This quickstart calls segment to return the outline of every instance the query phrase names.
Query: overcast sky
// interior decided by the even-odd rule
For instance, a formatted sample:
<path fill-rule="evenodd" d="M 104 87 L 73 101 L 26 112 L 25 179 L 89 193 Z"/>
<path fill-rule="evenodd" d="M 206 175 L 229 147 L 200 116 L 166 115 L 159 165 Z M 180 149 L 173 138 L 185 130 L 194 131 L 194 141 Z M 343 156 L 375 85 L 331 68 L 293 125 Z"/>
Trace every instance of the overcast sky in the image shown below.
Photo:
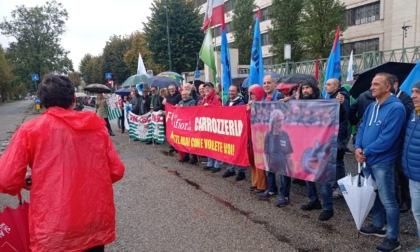
<path fill-rule="evenodd" d="M 56 0 L 63 4 L 68 13 L 69 18 L 66 22 L 66 32 L 62 37 L 62 47 L 70 52 L 69 57 L 73 62 L 74 69 L 78 72 L 78 67 L 81 60 L 85 54 L 99 55 L 102 51 L 106 43 L 112 35 L 127 35 L 137 30 L 141 31 L 143 28 L 143 22 L 147 22 L 147 17 L 151 15 L 150 9 L 152 0 L 109 0 L 105 1 L 91 0 Z M 41 6 L 45 4 L 47 0 L 0 0 L 0 20 L 3 21 L 5 17 L 9 20 L 12 11 L 16 9 L 16 6 L 24 5 L 27 7 Z M 7 47 L 8 43 L 12 40 L 0 33 L 0 42 L 3 47 Z"/>

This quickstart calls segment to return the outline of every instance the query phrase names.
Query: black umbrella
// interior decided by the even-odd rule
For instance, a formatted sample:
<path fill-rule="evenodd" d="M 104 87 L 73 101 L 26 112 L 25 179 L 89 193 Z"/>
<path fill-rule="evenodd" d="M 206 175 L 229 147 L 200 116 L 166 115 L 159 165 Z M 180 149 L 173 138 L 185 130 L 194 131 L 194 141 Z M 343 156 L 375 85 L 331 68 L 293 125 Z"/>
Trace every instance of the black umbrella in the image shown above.
<path fill-rule="evenodd" d="M 370 88 L 372 80 L 377 73 L 384 72 L 396 75 L 400 84 L 404 81 L 416 64 L 412 63 L 407 63 L 389 62 L 384 63 L 378 66 L 364 71 L 358 74 L 357 78 L 353 85 L 352 89 L 350 91 L 351 96 L 356 99 L 360 94 L 366 91 Z"/>
<path fill-rule="evenodd" d="M 94 93 L 111 93 L 111 89 L 107 86 L 103 84 L 89 84 L 83 89 L 85 90 Z"/>
<path fill-rule="evenodd" d="M 172 78 L 161 76 L 155 76 L 146 80 L 144 83 L 149 85 L 151 87 L 163 88 L 167 88 L 170 84 L 174 84 L 177 88 L 179 86 L 179 82 L 176 80 Z"/>
<path fill-rule="evenodd" d="M 196 79 L 198 80 L 194 80 L 194 85 L 197 90 L 198 90 L 200 85 L 203 84 L 204 84 L 204 82 L 200 80 Z M 193 81 L 189 81 L 188 83 L 193 84 Z"/>
<path fill-rule="evenodd" d="M 287 75 L 283 76 L 278 79 L 278 83 L 292 83 L 296 84 L 302 81 L 307 81 L 316 86 L 318 82 L 316 78 L 312 75 L 296 73 L 296 74 Z"/>

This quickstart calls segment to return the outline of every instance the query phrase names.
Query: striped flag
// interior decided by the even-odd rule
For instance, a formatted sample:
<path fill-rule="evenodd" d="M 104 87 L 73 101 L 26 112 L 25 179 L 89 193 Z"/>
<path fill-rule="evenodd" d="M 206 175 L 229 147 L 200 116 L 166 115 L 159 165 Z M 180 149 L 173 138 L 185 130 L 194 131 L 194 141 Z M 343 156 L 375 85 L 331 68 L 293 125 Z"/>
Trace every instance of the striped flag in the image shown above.
<path fill-rule="evenodd" d="M 202 30 L 204 31 L 208 29 L 209 25 L 211 27 L 219 24 L 223 24 L 224 22 L 224 0 L 208 0 L 207 2 L 207 6 L 205 14 L 204 19 Z"/>
<path fill-rule="evenodd" d="M 109 95 L 106 99 L 108 110 L 108 119 L 111 120 L 117 119 L 122 116 L 122 113 L 120 108 L 118 104 L 118 96 L 115 94 Z"/>
<path fill-rule="evenodd" d="M 213 43 L 212 38 L 211 29 L 208 29 L 205 36 L 202 46 L 199 53 L 199 58 L 211 69 L 212 73 L 212 77 L 214 82 L 216 81 L 216 73 L 217 71 L 215 61 Z M 207 74 L 206 76 L 206 80 L 208 78 Z"/>

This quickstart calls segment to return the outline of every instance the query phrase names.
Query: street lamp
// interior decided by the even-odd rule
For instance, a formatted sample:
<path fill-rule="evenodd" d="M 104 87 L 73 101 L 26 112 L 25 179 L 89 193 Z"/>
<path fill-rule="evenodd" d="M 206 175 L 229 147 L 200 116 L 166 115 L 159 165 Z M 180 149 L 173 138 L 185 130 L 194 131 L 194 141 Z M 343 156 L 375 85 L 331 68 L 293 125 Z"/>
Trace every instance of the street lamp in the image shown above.
<path fill-rule="evenodd" d="M 165 0 L 166 19 L 167 26 L 166 28 L 167 32 L 168 48 L 168 55 L 169 67 L 169 71 L 173 70 L 172 69 L 171 55 L 170 42 L 169 24 L 168 11 L 168 9 L 167 0 Z"/>
<path fill-rule="evenodd" d="M 286 60 L 286 74 L 290 74 L 289 71 L 289 61 L 291 58 L 291 44 L 284 44 L 284 60 Z"/>
<path fill-rule="evenodd" d="M 402 41 L 402 49 L 404 49 L 404 40 L 407 36 L 407 32 L 408 28 L 412 27 L 408 25 L 405 24 L 407 23 L 411 21 L 412 20 L 406 20 L 408 21 L 404 21 L 403 23 L 402 30 L 403 28 Z"/>

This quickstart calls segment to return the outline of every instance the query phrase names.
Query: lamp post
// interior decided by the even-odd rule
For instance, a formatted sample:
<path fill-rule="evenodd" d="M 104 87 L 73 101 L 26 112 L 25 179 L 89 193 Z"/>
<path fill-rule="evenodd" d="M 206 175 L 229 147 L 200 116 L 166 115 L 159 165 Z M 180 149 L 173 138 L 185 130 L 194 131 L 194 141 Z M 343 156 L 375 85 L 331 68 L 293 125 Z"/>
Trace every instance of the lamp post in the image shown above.
<path fill-rule="evenodd" d="M 406 20 L 408 21 L 404 21 L 403 24 L 402 28 L 403 32 L 402 37 L 402 49 L 404 49 L 404 40 L 407 36 L 407 32 L 408 28 L 412 27 L 411 26 L 405 24 L 407 23 L 411 21 L 412 20 Z"/>
<path fill-rule="evenodd" d="M 290 74 L 289 63 L 290 58 L 291 60 L 291 44 L 284 44 L 284 60 L 286 60 L 286 74 Z"/>
<path fill-rule="evenodd" d="M 166 19 L 166 24 L 167 22 L 166 29 L 167 33 L 168 47 L 168 55 L 169 67 L 169 71 L 173 70 L 172 69 L 171 55 L 170 42 L 169 24 L 168 11 L 168 9 L 167 0 L 165 0 Z"/>

